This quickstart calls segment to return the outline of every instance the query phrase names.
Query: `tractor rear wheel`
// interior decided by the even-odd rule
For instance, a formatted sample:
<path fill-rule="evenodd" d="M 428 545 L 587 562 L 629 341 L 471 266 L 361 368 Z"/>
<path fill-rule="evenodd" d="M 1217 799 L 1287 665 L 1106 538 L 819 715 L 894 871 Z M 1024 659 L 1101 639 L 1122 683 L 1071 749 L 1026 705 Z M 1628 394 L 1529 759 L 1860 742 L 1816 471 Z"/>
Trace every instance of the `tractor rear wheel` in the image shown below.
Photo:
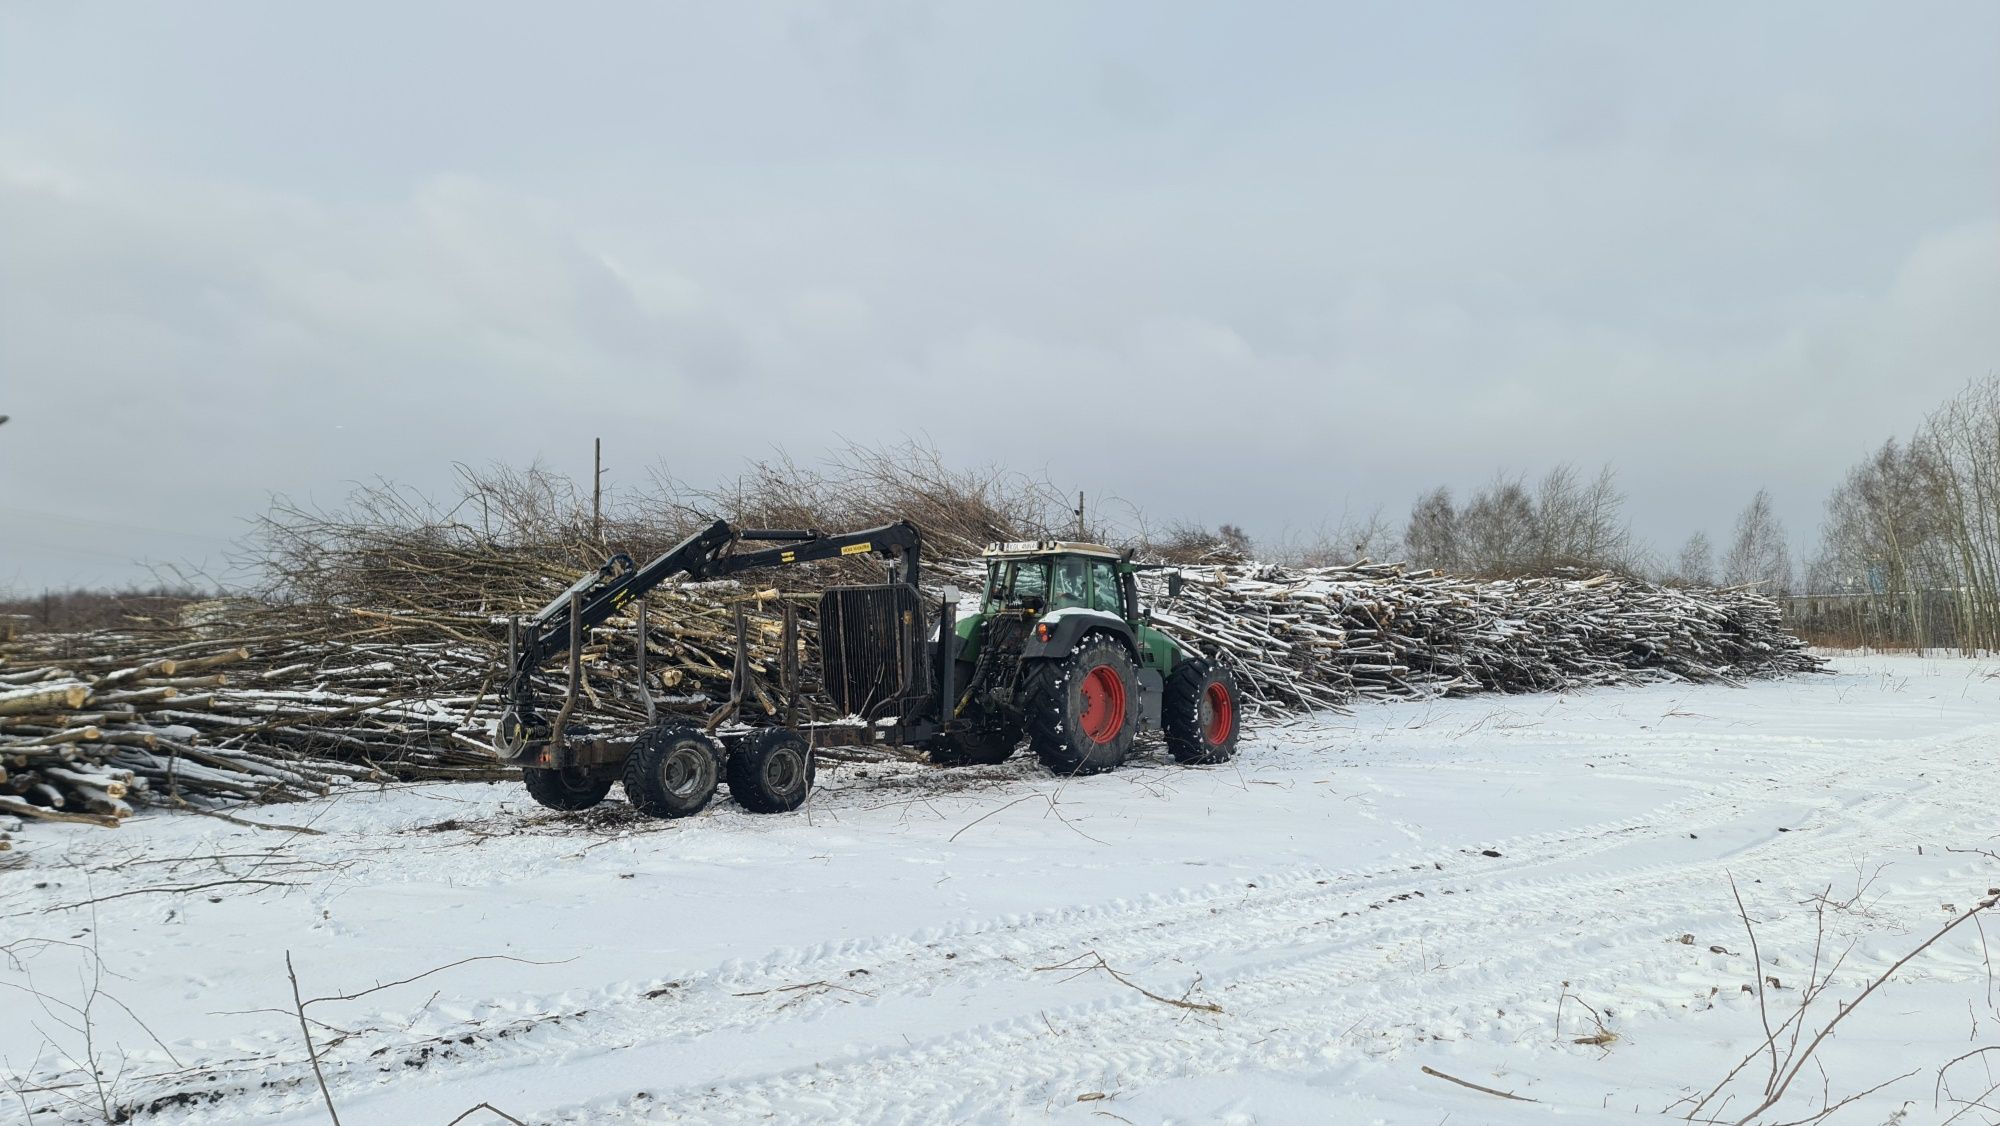
<path fill-rule="evenodd" d="M 727 780 L 731 796 L 747 810 L 757 813 L 776 813 L 794 810 L 804 803 L 809 795 L 815 773 L 813 752 L 805 739 L 796 732 L 785 728 L 770 728 L 748 736 L 727 758 Z"/>
<path fill-rule="evenodd" d="M 1240 695 L 1234 676 L 1226 666 L 1201 658 L 1191 658 L 1176 664 L 1165 683 L 1162 718 L 1167 747 L 1177 762 L 1189 765 L 1208 765 L 1229 761 L 1235 754 L 1240 724 Z"/>
<path fill-rule="evenodd" d="M 1140 708 L 1136 669 L 1130 653 L 1117 641 L 1105 635 L 1089 635 L 1067 658 L 1036 663 L 1025 672 L 1024 712 L 1031 743 L 1042 764 L 1059 775 L 1086 775 L 1110 771 L 1124 762 L 1137 728 Z"/>
<path fill-rule="evenodd" d="M 528 793 L 540 804 L 553 810 L 574 811 L 590 808 L 600 803 L 608 793 L 613 779 L 606 777 L 594 777 L 589 773 L 578 768 L 560 769 L 528 767 L 523 769 L 523 779 Z"/>
<path fill-rule="evenodd" d="M 641 733 L 625 766 L 622 783 L 628 800 L 640 813 L 657 818 L 680 818 L 700 812 L 711 801 L 717 787 L 720 755 L 714 743 L 697 727 L 687 724 L 665 724 Z"/>

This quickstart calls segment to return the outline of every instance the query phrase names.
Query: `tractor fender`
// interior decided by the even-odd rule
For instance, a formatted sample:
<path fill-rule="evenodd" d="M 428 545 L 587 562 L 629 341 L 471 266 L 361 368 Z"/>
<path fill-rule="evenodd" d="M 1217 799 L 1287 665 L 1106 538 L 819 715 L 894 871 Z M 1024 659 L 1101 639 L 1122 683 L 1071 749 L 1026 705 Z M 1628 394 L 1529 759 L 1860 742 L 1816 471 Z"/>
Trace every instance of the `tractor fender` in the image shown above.
<path fill-rule="evenodd" d="M 1039 640 L 1040 628 L 1032 630 L 1023 646 L 1021 660 L 1061 659 L 1068 656 L 1091 634 L 1102 634 L 1114 637 L 1138 662 L 1139 655 L 1133 630 L 1123 618 L 1111 613 L 1081 608 L 1062 608 L 1043 616 L 1036 624 L 1049 626 L 1050 638 L 1045 642 Z M 1157 730 L 1162 722 L 1163 678 L 1158 670 L 1141 666 L 1137 671 L 1140 716 L 1142 729 Z"/>
<path fill-rule="evenodd" d="M 1068 656 L 1088 633 L 1102 632 L 1115 637 L 1137 659 L 1136 641 L 1130 625 L 1122 618 L 1109 612 L 1072 607 L 1049 612 L 1036 621 L 1023 646 L 1021 656 L 1023 660 L 1064 658 Z M 1048 641 L 1040 640 L 1044 629 L 1048 632 Z"/>

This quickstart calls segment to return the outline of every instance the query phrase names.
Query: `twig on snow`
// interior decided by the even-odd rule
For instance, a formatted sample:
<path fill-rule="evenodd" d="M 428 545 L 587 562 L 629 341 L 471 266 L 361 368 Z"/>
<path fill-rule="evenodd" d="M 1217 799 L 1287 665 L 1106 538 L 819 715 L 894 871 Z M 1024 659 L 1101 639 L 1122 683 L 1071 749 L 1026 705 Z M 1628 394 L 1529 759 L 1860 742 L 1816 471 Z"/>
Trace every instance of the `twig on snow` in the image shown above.
<path fill-rule="evenodd" d="M 1499 1090 L 1450 1075 L 1426 1065 L 1420 1068 L 1423 1073 L 1458 1085 L 1466 1088 L 1512 1101 L 1539 1102 L 1538 1100 Z"/>
<path fill-rule="evenodd" d="M 1220 1005 L 1210 1002 L 1187 1001 L 1186 995 L 1178 999 L 1162 996 L 1143 987 L 1108 964 L 1096 950 L 1089 950 L 1071 959 L 1054 965 L 1034 967 L 1037 972 L 1075 970 L 1066 980 L 1089 973 L 1101 970 L 1118 982 L 1135 990 L 1156 1002 L 1188 1010 L 1220 1014 L 1224 1011 Z M 1086 959 L 1091 959 L 1090 964 L 1077 966 Z M 1194 986 L 1188 991 L 1192 993 Z"/>
<path fill-rule="evenodd" d="M 307 1049 L 309 1061 L 334 1126 L 339 1126 L 338 1114 L 325 1080 L 312 1039 L 309 1025 L 305 1012 L 306 1001 L 302 1000 L 297 976 L 292 964 L 290 953 L 288 949 L 284 955 L 294 1000 L 294 1008 Z"/>

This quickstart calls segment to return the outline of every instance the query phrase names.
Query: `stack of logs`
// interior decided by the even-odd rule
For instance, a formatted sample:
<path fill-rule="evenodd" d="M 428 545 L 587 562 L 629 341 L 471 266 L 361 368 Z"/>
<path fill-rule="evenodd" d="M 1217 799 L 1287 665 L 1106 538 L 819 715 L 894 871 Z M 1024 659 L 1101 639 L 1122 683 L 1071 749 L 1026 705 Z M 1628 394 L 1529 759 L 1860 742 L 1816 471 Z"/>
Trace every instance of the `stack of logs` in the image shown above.
<path fill-rule="evenodd" d="M 506 631 L 477 610 L 388 613 L 371 609 L 269 605 L 233 600 L 193 607 L 183 623 L 129 631 L 27 635 L 0 645 L 0 814 L 116 825 L 138 800 L 161 804 L 288 801 L 320 796 L 349 783 L 503 779 L 513 772 L 495 761 L 490 732 L 499 715 Z M 734 583 L 709 583 L 653 594 L 648 669 L 654 702 L 668 712 L 703 713 L 729 694 L 736 605 L 747 606 L 754 674 L 774 666 L 780 632 L 777 591 L 747 591 Z M 631 727 L 646 715 L 636 687 L 633 620 L 616 619 L 594 632 L 586 647 L 579 723 Z M 562 695 L 560 662 L 553 662 L 541 687 L 549 700 Z M 772 692 L 759 684 L 753 698 L 775 707 Z"/>
<path fill-rule="evenodd" d="M 490 745 L 506 645 L 488 592 L 468 590 L 454 608 L 421 610 L 223 602 L 194 608 L 178 622 L 89 634 L 28 634 L 0 645 L 0 827 L 9 816 L 117 823 L 137 800 L 169 805 L 298 800 L 356 783 L 505 777 Z M 1357 699 L 1544 690 L 1670 678 L 1704 681 L 1787 674 L 1819 667 L 1782 625 L 1775 604 L 1751 591 L 1676 590 L 1613 577 L 1478 581 L 1364 562 L 1350 567 L 1294 570 L 1245 564 L 1185 568 L 1182 594 L 1168 599 L 1160 571 L 1145 580 L 1156 625 L 1191 646 L 1233 664 L 1254 704 L 1279 714 L 1337 707 Z M 790 599 L 801 610 L 809 682 L 814 656 L 811 591 L 754 590 L 723 581 L 663 588 L 649 597 L 648 688 L 662 712 L 702 716 L 728 695 L 736 611 L 746 611 L 753 681 L 746 710 L 752 723 L 778 706 L 762 678 L 778 657 L 781 603 Z M 634 622 L 615 619 L 588 638 L 577 721 L 605 728 L 632 727 L 646 715 L 636 678 Z M 944 573 L 977 590 L 981 572 L 968 566 Z M 561 666 L 554 662 L 544 689 L 559 699 Z M 525 589 L 509 606 L 533 604 L 547 592 Z"/>
<path fill-rule="evenodd" d="M 1155 601 L 1155 624 L 1212 656 L 1222 655 L 1234 666 L 1248 694 L 1267 710 L 1310 711 L 1360 699 L 1553 690 L 1674 678 L 1704 683 L 1812 671 L 1822 666 L 1786 628 L 1773 601 L 1748 589 L 1700 590 L 1669 588 L 1609 575 L 1482 581 L 1365 562 L 1345 567 L 1304 569 L 1241 565 L 1181 569 L 1186 585 L 1180 598 Z M 1164 580 L 1149 582 L 1163 596 Z"/>
<path fill-rule="evenodd" d="M 0 814 L 116 824 L 139 798 L 176 804 L 192 798 L 277 802 L 327 794 L 333 786 L 359 781 L 498 776 L 481 724 L 472 724 L 448 684 L 485 673 L 482 654 L 456 656 L 451 645 L 341 646 L 267 639 L 262 645 L 223 647 L 201 639 L 162 645 L 156 639 L 114 634 L 63 637 L 68 654 L 10 652 L 0 674 Z"/>

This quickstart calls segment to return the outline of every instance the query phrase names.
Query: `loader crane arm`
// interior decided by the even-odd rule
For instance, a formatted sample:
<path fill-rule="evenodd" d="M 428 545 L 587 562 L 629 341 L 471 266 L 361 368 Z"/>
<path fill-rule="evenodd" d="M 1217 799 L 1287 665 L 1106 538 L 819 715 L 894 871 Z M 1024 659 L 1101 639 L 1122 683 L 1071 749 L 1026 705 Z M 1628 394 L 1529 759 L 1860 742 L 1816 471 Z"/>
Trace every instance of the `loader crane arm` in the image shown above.
<path fill-rule="evenodd" d="M 549 659 L 566 652 L 574 665 L 591 630 L 618 615 L 662 583 L 681 576 L 697 581 L 725 578 L 749 571 L 872 553 L 898 561 L 894 581 L 916 588 L 921 573 L 921 533 L 906 520 L 851 533 L 829 534 L 810 529 L 740 530 L 718 519 L 642 566 L 621 551 L 558 595 L 529 618 L 510 623 L 507 705 L 496 734 L 501 753 L 514 758 L 533 746 L 557 739 L 575 699 L 571 694 L 554 725 L 542 718 L 533 676 Z M 742 551 L 745 543 L 769 543 L 775 545 Z"/>

